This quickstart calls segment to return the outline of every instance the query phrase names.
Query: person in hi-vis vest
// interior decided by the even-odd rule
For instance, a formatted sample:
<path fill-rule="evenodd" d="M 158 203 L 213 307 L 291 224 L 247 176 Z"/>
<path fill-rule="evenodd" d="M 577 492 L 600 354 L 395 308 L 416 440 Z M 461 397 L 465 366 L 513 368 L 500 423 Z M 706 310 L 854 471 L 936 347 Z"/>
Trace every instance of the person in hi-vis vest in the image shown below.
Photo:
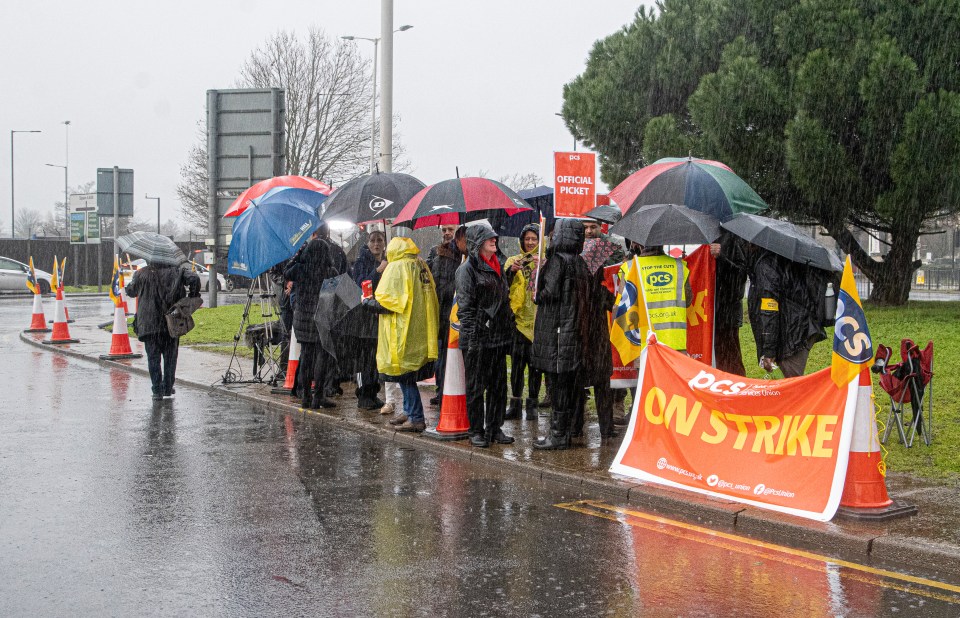
<path fill-rule="evenodd" d="M 681 258 L 674 258 L 664 254 L 662 246 L 644 246 L 638 254 L 639 279 L 643 285 L 643 297 L 646 305 L 650 326 L 656 335 L 658 341 L 678 351 L 686 352 L 686 309 L 692 299 L 692 291 L 689 279 L 689 270 Z"/>

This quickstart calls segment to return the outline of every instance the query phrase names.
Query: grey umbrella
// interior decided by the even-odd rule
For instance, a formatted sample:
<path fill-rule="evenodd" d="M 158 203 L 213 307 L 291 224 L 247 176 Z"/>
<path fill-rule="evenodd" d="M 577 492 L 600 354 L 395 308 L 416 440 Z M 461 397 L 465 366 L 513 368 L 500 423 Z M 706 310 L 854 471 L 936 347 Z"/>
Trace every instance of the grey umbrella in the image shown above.
<path fill-rule="evenodd" d="M 182 263 L 187 261 L 185 256 L 178 246 L 168 237 L 153 232 L 137 231 L 117 238 L 117 244 L 121 252 L 127 253 L 144 259 L 150 264 L 161 264 L 177 266 Z"/>
<path fill-rule="evenodd" d="M 322 347 L 335 358 L 337 358 L 333 335 L 334 330 L 340 331 L 339 324 L 350 310 L 358 306 L 361 301 L 361 288 L 346 274 L 342 274 L 323 281 L 314 318 L 318 328 Z"/>
<path fill-rule="evenodd" d="M 719 223 L 713 216 L 687 208 L 686 206 L 674 204 L 655 204 L 633 209 L 609 229 L 609 233 L 619 235 L 645 246 L 655 246 L 669 244 L 704 244 L 713 242 L 720 234 Z"/>
<path fill-rule="evenodd" d="M 584 213 L 584 216 L 592 218 L 601 221 L 605 223 L 614 224 L 622 220 L 623 214 L 618 207 L 610 205 L 600 205 Z"/>
<path fill-rule="evenodd" d="M 844 268 L 838 256 L 791 223 L 758 215 L 741 213 L 735 216 L 730 220 L 722 224 L 723 228 L 751 243 L 769 250 L 794 262 L 830 271 L 841 272 Z"/>

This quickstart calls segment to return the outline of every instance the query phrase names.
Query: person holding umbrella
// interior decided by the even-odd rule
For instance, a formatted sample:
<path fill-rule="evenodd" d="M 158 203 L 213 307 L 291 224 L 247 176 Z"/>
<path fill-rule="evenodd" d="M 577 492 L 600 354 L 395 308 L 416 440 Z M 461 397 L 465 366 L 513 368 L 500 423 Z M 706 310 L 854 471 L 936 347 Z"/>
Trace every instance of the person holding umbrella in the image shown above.
<path fill-rule="evenodd" d="M 811 298 L 807 284 L 797 265 L 769 250 L 750 243 L 747 249 L 750 286 L 748 294 L 748 312 L 755 341 L 759 365 L 766 373 L 771 373 L 779 366 L 785 378 L 803 376 L 809 352 L 813 344 L 826 338 L 822 324 L 816 317 L 818 302 L 822 307 L 823 297 Z"/>
<path fill-rule="evenodd" d="M 404 413 L 396 419 L 400 424 L 393 423 L 398 431 L 419 433 L 425 430 L 425 418 L 417 382 L 430 377 L 437 354 L 438 303 L 433 278 L 425 262 L 419 256 L 419 249 L 411 238 L 394 237 L 387 247 L 388 264 L 383 271 L 375 295 L 362 301 L 365 308 L 379 315 L 377 364 L 382 380 L 399 383 L 403 396 Z"/>
<path fill-rule="evenodd" d="M 319 329 L 314 317 L 317 310 L 321 288 L 324 280 L 336 274 L 330 265 L 329 258 L 329 249 L 327 243 L 317 237 L 307 243 L 304 249 L 293 258 L 284 273 L 284 278 L 294 283 L 297 295 L 293 318 L 293 326 L 297 339 L 301 345 L 301 356 L 298 379 L 302 395 L 302 407 L 312 409 L 336 407 L 334 403 L 325 397 L 325 384 L 327 373 L 335 368 L 333 357 L 322 347 Z"/>
<path fill-rule="evenodd" d="M 359 408 L 370 410 L 380 408 L 385 404 L 377 397 L 380 389 L 376 361 L 377 342 L 374 329 L 374 337 L 370 338 L 346 333 L 347 348 L 353 350 L 355 372 L 358 376 L 358 385 L 356 391 Z M 386 239 L 384 231 L 374 230 L 369 233 L 366 246 L 362 248 L 356 261 L 351 270 L 351 277 L 357 285 L 362 288 L 365 281 L 369 281 L 370 291 L 375 291 L 388 264 L 386 257 Z M 365 314 L 367 320 L 374 319 L 369 314 Z"/>
<path fill-rule="evenodd" d="M 540 226 L 534 222 L 522 228 L 520 236 L 521 253 L 506 260 L 505 267 L 514 274 L 510 289 L 510 304 L 514 314 L 516 323 L 511 350 L 511 371 L 510 375 L 511 397 L 505 420 L 521 418 L 524 372 L 528 366 L 528 397 L 526 401 L 526 421 L 537 420 L 538 416 L 537 408 L 541 384 L 541 372 L 529 365 L 537 305 L 532 301 L 538 263 L 538 251 L 540 244 Z"/>
<path fill-rule="evenodd" d="M 498 236 L 489 223 L 482 221 L 467 227 L 466 236 L 468 257 L 456 271 L 456 290 L 460 328 L 459 346 L 463 352 L 467 380 L 466 399 L 472 446 L 486 448 L 492 443 L 509 444 L 515 439 L 502 431 L 506 405 L 506 357 L 513 339 L 515 320 L 510 304 L 509 284 L 513 273 L 504 267 L 505 261 L 499 253 L 497 244 Z"/>
<path fill-rule="evenodd" d="M 198 275 L 190 270 L 186 263 L 176 265 L 160 260 L 148 261 L 147 266 L 136 270 L 132 279 L 125 289 L 127 295 L 138 300 L 134 329 L 139 340 L 144 343 L 152 386 L 153 400 L 160 400 L 173 395 L 178 356 L 179 337 L 171 337 L 167 328 L 166 315 L 175 303 L 186 296 L 200 297 L 200 280 Z"/>

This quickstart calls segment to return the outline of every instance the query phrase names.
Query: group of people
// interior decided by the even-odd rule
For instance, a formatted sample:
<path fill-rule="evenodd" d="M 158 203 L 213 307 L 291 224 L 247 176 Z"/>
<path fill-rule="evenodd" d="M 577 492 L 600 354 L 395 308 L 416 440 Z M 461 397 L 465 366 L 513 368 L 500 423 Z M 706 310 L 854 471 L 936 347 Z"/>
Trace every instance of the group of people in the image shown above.
<path fill-rule="evenodd" d="M 592 220 L 558 219 L 547 239 L 537 223 L 525 226 L 519 236 L 520 253 L 508 258 L 502 253 L 497 232 L 486 222 L 441 226 L 442 241 L 423 259 L 413 239 L 396 236 L 387 243 L 384 231 L 372 230 L 352 266 L 324 223 L 291 261 L 282 265 L 284 322 L 302 346 L 295 391 L 304 408 L 335 407 L 332 397 L 342 394 L 341 382 L 354 380 L 359 407 L 394 416 L 388 421 L 400 431 L 420 432 L 426 429 L 418 382 L 435 375 L 437 391 L 430 403 L 438 406 L 443 396 L 450 325 L 457 330 L 465 367 L 467 412 L 471 445 L 481 448 L 515 441 L 502 429 L 505 419 L 538 420 L 540 407 L 552 406 L 549 433 L 534 444 L 535 449 L 562 450 L 583 433 L 588 391 L 592 388 L 601 439 L 617 437 L 616 425 L 625 424 L 624 403 L 628 389 L 611 389 L 612 362 L 609 326 L 617 291 L 604 284 L 604 268 L 620 264 L 621 281 L 635 258 L 641 275 L 649 269 L 669 273 L 676 285 L 644 287 L 648 324 L 662 344 L 686 352 L 686 310 L 691 298 L 688 270 L 683 260 L 665 255 L 661 247 L 644 247 L 628 241 L 626 251 Z M 750 281 L 747 306 L 760 366 L 769 372 L 778 366 L 786 377 L 802 375 L 811 345 L 825 338 L 823 326 L 830 317 L 822 301 L 827 273 L 806 271 L 771 252 L 728 235 L 710 249 L 717 261 L 715 357 L 719 370 L 745 375 L 739 342 L 745 284 Z M 186 267 L 150 265 L 138 271 L 125 291 L 139 300 L 136 332 L 145 345 L 154 394 L 157 399 L 173 395 L 178 341 L 166 329 L 164 314 L 180 298 L 199 295 L 199 278 Z M 361 310 L 324 337 L 315 318 L 325 281 L 345 274 L 366 291 Z M 541 386 L 546 385 L 546 401 L 540 402 Z"/>

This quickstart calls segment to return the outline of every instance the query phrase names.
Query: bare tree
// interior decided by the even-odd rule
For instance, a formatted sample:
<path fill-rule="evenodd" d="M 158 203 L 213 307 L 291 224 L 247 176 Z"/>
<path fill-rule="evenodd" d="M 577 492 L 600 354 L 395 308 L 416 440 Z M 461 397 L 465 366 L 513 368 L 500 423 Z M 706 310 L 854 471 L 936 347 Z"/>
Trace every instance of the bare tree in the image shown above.
<path fill-rule="evenodd" d="M 511 174 L 501 176 L 495 180 L 516 191 L 531 189 L 543 184 L 543 178 L 537 174 L 532 172 L 525 173 L 515 172 Z M 489 178 L 489 171 L 481 169 L 475 176 L 485 178 Z"/>
<path fill-rule="evenodd" d="M 44 218 L 37 210 L 29 209 L 21 209 L 16 213 L 15 226 L 16 235 L 21 238 L 31 238 L 36 234 L 41 232 L 44 224 Z"/>
<path fill-rule="evenodd" d="M 332 39 L 318 28 L 311 28 L 303 40 L 291 32 L 278 32 L 252 53 L 242 67 L 236 84 L 238 88 L 282 88 L 285 92 L 286 165 L 288 174 L 309 176 L 336 185 L 369 171 L 371 139 L 371 106 L 372 100 L 371 63 L 360 55 L 355 44 Z M 199 140 L 192 148 L 181 170 L 181 181 L 178 187 L 182 215 L 191 227 L 207 229 L 207 175 L 206 136 L 202 131 Z M 403 153 L 395 134 L 395 157 Z M 402 160 L 394 167 L 404 169 L 405 164 Z"/>

